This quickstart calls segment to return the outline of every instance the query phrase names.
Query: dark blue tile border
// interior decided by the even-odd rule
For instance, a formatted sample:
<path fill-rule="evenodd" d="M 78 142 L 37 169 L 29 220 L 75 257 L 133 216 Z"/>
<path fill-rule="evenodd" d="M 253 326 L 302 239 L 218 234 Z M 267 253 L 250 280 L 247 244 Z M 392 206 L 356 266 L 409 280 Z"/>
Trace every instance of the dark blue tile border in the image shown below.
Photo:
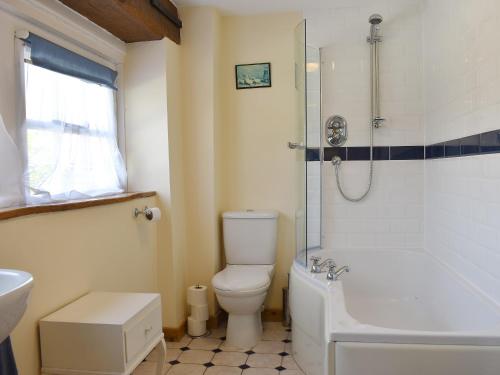
<path fill-rule="evenodd" d="M 347 160 L 350 161 L 358 161 L 369 160 L 370 158 L 370 148 L 368 147 L 347 147 Z"/>
<path fill-rule="evenodd" d="M 446 158 L 455 157 L 460 157 L 484 154 L 493 153 L 500 153 L 500 130 L 495 130 L 447 141 L 431 145 L 425 147 L 426 151 L 426 159 Z"/>
<path fill-rule="evenodd" d="M 388 146 L 375 146 L 373 150 L 373 154 L 374 160 L 390 160 L 390 147 Z"/>
<path fill-rule="evenodd" d="M 423 146 L 375 146 L 373 149 L 373 160 L 377 161 L 388 160 L 410 160 L 423 159 L 424 155 L 424 150 Z M 324 160 L 330 161 L 335 156 L 340 156 L 343 161 L 365 161 L 370 160 L 370 148 L 367 146 L 357 146 L 355 147 L 326 147 L 324 150 Z M 315 158 L 311 160 L 308 155 L 308 161 L 313 160 L 320 160 Z M 309 153 L 313 156 L 313 150 Z"/>
<path fill-rule="evenodd" d="M 500 130 L 495 130 L 497 131 L 486 132 L 488 133 L 482 133 L 480 136 L 480 152 L 483 153 L 496 153 L 500 152 Z"/>
<path fill-rule="evenodd" d="M 390 160 L 420 160 L 424 159 L 425 151 L 423 146 L 390 146 Z"/>
<path fill-rule="evenodd" d="M 334 156 L 339 156 L 343 161 L 347 160 L 347 152 L 346 147 L 328 147 L 324 149 L 324 160 L 331 161 Z"/>
<path fill-rule="evenodd" d="M 440 143 L 442 144 L 436 144 L 428 146 L 426 146 L 426 156 L 425 154 L 426 159 L 441 158 L 443 158 L 445 154 L 445 148 L 444 143 Z"/>
<path fill-rule="evenodd" d="M 480 135 L 474 135 L 466 137 L 460 139 L 460 156 L 475 155 L 479 153 L 480 153 Z"/>
<path fill-rule="evenodd" d="M 362 161 L 370 159 L 370 148 L 367 146 L 362 146 L 360 147 L 328 147 L 324 149 L 324 160 L 330 161 L 334 156 L 339 156 L 342 160 L 355 161 Z M 390 160 L 390 147 L 386 146 L 377 146 L 373 148 L 373 160 Z M 313 160 L 319 160 L 318 158 Z M 310 161 L 309 157 L 307 160 Z"/>
<path fill-rule="evenodd" d="M 370 147 L 366 146 L 367 147 L 347 147 L 347 160 L 351 161 L 370 160 Z M 374 146 L 373 149 L 373 160 L 390 160 L 390 148 L 387 146 Z"/>
<path fill-rule="evenodd" d="M 461 152 L 461 143 L 460 139 L 456 139 L 458 140 L 454 140 L 446 142 L 445 141 L 444 148 L 444 156 L 447 157 L 455 157 L 460 156 Z"/>
<path fill-rule="evenodd" d="M 377 161 L 380 160 L 412 160 L 433 159 L 459 157 L 483 154 L 500 153 L 500 128 L 499 130 L 491 131 L 425 146 L 375 146 L 373 149 L 373 159 Z M 329 161 L 335 156 L 340 156 L 342 160 L 353 161 L 365 161 L 370 160 L 370 148 L 367 146 L 359 146 L 357 147 L 328 147 L 324 148 L 324 160 Z M 306 161 L 320 161 L 320 152 L 319 148 L 308 148 L 306 152 Z"/>
<path fill-rule="evenodd" d="M 306 161 L 319 161 L 320 159 L 320 149 L 318 148 L 307 148 L 306 151 Z"/>

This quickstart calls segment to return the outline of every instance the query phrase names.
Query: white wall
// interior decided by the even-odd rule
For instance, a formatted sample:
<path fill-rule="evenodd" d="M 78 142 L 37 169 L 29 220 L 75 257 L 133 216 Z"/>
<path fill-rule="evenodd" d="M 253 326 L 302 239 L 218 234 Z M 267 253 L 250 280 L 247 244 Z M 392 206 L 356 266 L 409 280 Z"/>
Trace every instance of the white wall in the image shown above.
<path fill-rule="evenodd" d="M 297 154 L 286 146 L 288 141 L 293 140 L 296 124 L 294 74 L 294 29 L 301 20 L 299 13 L 282 13 L 278 14 L 253 16 L 223 16 L 223 54 L 221 75 L 222 91 L 224 98 L 223 125 L 221 130 L 223 161 L 222 208 L 226 210 L 263 209 L 273 209 L 280 212 L 278 231 L 278 244 L 275 274 L 266 303 L 266 308 L 277 310 L 282 308 L 282 287 L 286 286 L 288 279 L 287 274 L 294 259 L 295 213 L 296 202 L 295 165 Z M 234 80 L 234 65 L 254 62 L 271 62 L 272 88 L 236 90 Z M 300 164 L 303 170 L 303 160 Z"/>
<path fill-rule="evenodd" d="M 186 282 L 187 286 L 199 283 L 209 287 L 209 315 L 214 316 L 218 310 L 210 279 L 221 268 L 221 258 L 219 216 L 219 178 L 220 174 L 218 136 L 219 119 L 218 92 L 218 79 L 221 17 L 215 9 L 204 7 L 180 8 L 180 16 L 184 23 L 181 33 L 182 44 L 181 51 L 181 61 L 183 141 L 182 161 L 185 179 L 186 219 L 188 224 L 188 234 L 186 244 L 186 257 L 189 262 L 186 269 Z"/>
<path fill-rule="evenodd" d="M 462 137 L 500 128 L 498 120 L 500 113 L 500 49 L 497 41 L 500 12 L 500 2 L 492 0 L 477 2 L 464 0 L 445 0 L 441 1 L 426 1 L 424 8 L 424 73 L 426 120 L 426 140 L 428 144 Z M 495 154 L 426 161 L 425 173 L 426 187 L 425 201 L 426 209 L 426 249 L 453 268 L 500 304 L 500 192 L 500 156 Z"/>
<path fill-rule="evenodd" d="M 157 251 L 157 226 L 141 218 L 135 219 L 132 214 L 134 209 L 145 205 L 152 206 L 157 204 L 156 197 L 122 203 L 63 212 L 33 215 L 8 220 L 0 221 L 0 268 L 9 268 L 25 270 L 34 276 L 34 286 L 26 313 L 12 335 L 14 352 L 20 375 L 40 375 L 40 355 L 38 331 L 38 323 L 40 319 L 93 290 L 130 292 L 158 292 Z"/>
<path fill-rule="evenodd" d="M 168 39 L 157 41 L 127 44 L 127 55 L 124 67 L 126 142 L 127 155 L 128 187 L 131 191 L 155 190 L 158 195 L 158 206 L 162 211 L 162 217 L 158 224 L 158 269 L 160 289 L 163 295 L 164 327 L 177 328 L 183 324 L 185 312 L 184 290 L 185 264 L 184 258 L 185 248 L 185 230 L 182 162 L 180 156 L 182 152 L 181 122 L 179 118 L 180 105 L 172 100 L 179 96 L 178 75 L 168 73 L 176 73 L 179 66 L 178 59 L 179 47 Z"/>
<path fill-rule="evenodd" d="M 123 203 L 63 212 L 34 215 L 0 221 L 0 268 L 12 268 L 25 270 L 33 274 L 35 282 L 31 298 L 25 315 L 12 334 L 13 345 L 20 375 L 36 375 L 40 373 L 40 360 L 38 330 L 38 320 L 92 290 L 143 292 L 158 292 L 158 259 L 157 226 L 142 219 L 135 219 L 132 215 L 134 208 L 157 205 L 157 199 L 153 197 Z M 121 63 L 125 53 L 124 44 L 73 12 L 53 13 L 64 7 L 59 2 L 46 0 L 35 2 L 20 0 L 0 0 L 0 77 L 0 111 L 11 134 L 15 135 L 17 128 L 18 90 L 17 69 L 14 51 L 14 32 L 19 29 L 28 29 L 100 62 Z M 64 40 L 63 35 L 73 40 Z"/>
<path fill-rule="evenodd" d="M 380 48 L 381 115 L 387 119 L 380 129 L 375 129 L 374 144 L 380 146 L 423 145 L 424 138 L 421 75 L 421 5 L 419 0 L 406 0 L 370 1 L 366 0 L 349 4 L 344 1 L 332 1 L 331 9 L 306 12 L 308 44 L 321 48 L 321 83 L 322 125 L 330 115 L 343 115 L 348 123 L 348 139 L 345 146 L 369 146 L 370 118 L 370 47 L 366 41 L 369 31 L 368 17 L 374 13 L 380 13 L 384 19 L 381 32 L 383 39 Z M 365 247 L 388 248 L 421 248 L 423 243 L 423 161 L 375 161 L 372 190 L 366 199 L 358 203 L 350 203 L 341 197 L 336 186 L 334 168 L 327 159 L 323 165 L 323 246 L 331 248 L 360 248 Z M 345 192 L 352 196 L 360 196 L 368 184 L 369 163 L 364 161 L 348 161 L 341 164 L 341 175 Z"/>

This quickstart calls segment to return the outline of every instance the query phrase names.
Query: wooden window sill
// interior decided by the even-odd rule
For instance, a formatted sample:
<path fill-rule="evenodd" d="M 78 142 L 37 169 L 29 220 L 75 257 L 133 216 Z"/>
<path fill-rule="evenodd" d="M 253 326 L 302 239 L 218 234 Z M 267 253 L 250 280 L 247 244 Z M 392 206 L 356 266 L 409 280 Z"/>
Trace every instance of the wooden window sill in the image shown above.
<path fill-rule="evenodd" d="M 4 220 L 29 215 L 65 211 L 85 208 L 112 204 L 130 201 L 136 199 L 151 197 L 156 195 L 155 191 L 148 192 L 126 193 L 102 197 L 80 200 L 73 200 L 64 202 L 52 203 L 40 205 L 31 205 L 12 207 L 0 209 L 0 220 Z"/>

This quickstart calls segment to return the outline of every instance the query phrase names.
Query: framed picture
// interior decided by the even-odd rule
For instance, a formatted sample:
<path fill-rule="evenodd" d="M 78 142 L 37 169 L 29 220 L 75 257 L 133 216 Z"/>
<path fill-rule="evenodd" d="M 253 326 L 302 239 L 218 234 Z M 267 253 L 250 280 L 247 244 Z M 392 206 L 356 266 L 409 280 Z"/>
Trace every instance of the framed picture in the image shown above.
<path fill-rule="evenodd" d="M 247 89 L 254 88 L 271 87 L 271 63 L 256 63 L 254 64 L 246 64 L 236 65 L 235 69 L 236 89 Z"/>

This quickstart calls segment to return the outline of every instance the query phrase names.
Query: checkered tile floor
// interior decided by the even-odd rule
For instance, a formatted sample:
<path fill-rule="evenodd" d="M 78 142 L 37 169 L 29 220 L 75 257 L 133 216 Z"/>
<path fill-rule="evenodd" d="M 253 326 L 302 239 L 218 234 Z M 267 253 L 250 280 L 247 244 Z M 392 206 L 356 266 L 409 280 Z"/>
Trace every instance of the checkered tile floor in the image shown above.
<path fill-rule="evenodd" d="M 235 348 L 227 346 L 225 340 L 225 328 L 215 329 L 209 337 L 204 338 L 192 339 L 186 336 L 179 342 L 167 342 L 166 375 L 304 375 L 292 357 L 291 344 L 291 332 L 279 323 L 264 323 L 264 331 L 262 339 L 257 345 L 251 348 Z M 153 351 L 141 365 L 134 371 L 133 375 L 153 375 L 156 367 L 156 353 Z"/>

